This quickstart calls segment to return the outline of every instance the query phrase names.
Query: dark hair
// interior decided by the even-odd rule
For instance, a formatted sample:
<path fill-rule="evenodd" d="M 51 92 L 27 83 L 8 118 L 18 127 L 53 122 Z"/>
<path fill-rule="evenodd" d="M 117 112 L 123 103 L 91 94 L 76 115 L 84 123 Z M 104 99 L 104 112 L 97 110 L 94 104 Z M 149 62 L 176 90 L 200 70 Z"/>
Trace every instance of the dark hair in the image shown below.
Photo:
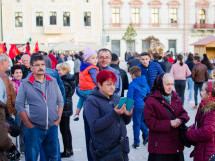
<path fill-rule="evenodd" d="M 164 56 L 163 59 L 165 62 L 168 62 L 168 57 L 166 56 Z"/>
<path fill-rule="evenodd" d="M 172 53 L 167 56 L 170 58 L 172 58 Z"/>
<path fill-rule="evenodd" d="M 47 52 L 44 52 L 43 55 L 47 56 L 48 55 Z"/>
<path fill-rule="evenodd" d="M 182 55 L 178 55 L 177 58 L 178 61 L 180 61 L 180 65 L 183 66 L 183 56 Z"/>
<path fill-rule="evenodd" d="M 139 55 L 141 56 L 149 56 L 150 59 L 150 54 L 146 52 L 144 52 Z"/>
<path fill-rule="evenodd" d="M 141 71 L 140 67 L 136 66 L 132 67 L 129 69 L 130 74 L 132 75 L 133 74 L 137 77 L 141 76 Z"/>
<path fill-rule="evenodd" d="M 120 59 L 119 58 L 117 54 L 113 53 L 112 54 L 112 61 L 116 61 Z"/>
<path fill-rule="evenodd" d="M 110 80 L 115 83 L 117 82 L 117 78 L 115 74 L 111 71 L 107 70 L 102 70 L 97 74 L 96 79 L 98 84 L 99 82 L 102 86 L 104 82 Z"/>
<path fill-rule="evenodd" d="M 109 52 L 111 57 L 111 51 L 110 50 L 106 48 L 103 48 L 98 51 L 98 56 L 100 53 L 101 52 Z"/>
<path fill-rule="evenodd" d="M 195 61 L 200 62 L 200 57 L 198 56 L 194 56 L 194 60 L 197 60 Z"/>
<path fill-rule="evenodd" d="M 21 69 L 22 73 L 23 73 L 21 65 L 15 65 L 11 67 L 11 74 L 14 74 L 15 70 L 20 69 Z"/>
<path fill-rule="evenodd" d="M 77 54 L 72 55 L 77 59 L 78 57 L 79 59 L 79 55 Z"/>
<path fill-rule="evenodd" d="M 32 66 L 34 65 L 32 64 L 36 61 L 40 60 L 44 60 L 44 58 L 42 54 L 40 53 L 35 53 L 31 55 L 30 64 Z"/>
<path fill-rule="evenodd" d="M 207 54 L 203 54 L 203 61 L 202 59 L 201 63 L 206 65 L 208 69 L 212 70 L 213 69 L 213 65 L 211 64 L 209 58 L 208 60 Z"/>
<path fill-rule="evenodd" d="M 189 54 L 187 60 L 192 61 L 193 61 L 194 57 L 193 54 Z"/>
<path fill-rule="evenodd" d="M 160 55 L 158 53 L 154 53 L 153 56 L 154 60 L 159 60 L 160 59 Z"/>

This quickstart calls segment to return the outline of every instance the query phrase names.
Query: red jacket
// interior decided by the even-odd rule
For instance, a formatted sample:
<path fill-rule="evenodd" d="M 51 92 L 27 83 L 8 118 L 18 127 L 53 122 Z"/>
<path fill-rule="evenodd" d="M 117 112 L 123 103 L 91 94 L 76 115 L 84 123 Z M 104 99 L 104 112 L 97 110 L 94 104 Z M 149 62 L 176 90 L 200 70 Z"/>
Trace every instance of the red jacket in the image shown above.
<path fill-rule="evenodd" d="M 211 155 L 215 153 L 215 101 L 211 102 L 208 102 L 205 106 L 201 107 L 201 111 L 199 108 L 196 115 L 195 122 L 196 123 L 189 128 L 191 128 L 186 134 L 186 135 L 188 139 L 197 143 L 194 150 L 194 161 L 208 161 Z"/>
<path fill-rule="evenodd" d="M 161 104 L 158 100 L 161 100 L 162 103 L 168 106 L 176 118 L 179 118 L 186 122 L 190 119 L 187 113 L 184 109 L 182 105 L 182 102 L 178 95 L 173 90 L 171 100 L 171 106 L 164 98 L 159 91 L 155 91 L 152 95 L 148 96 L 145 100 L 144 112 L 145 120 L 146 124 L 149 129 L 149 136 L 148 149 L 149 153 L 160 154 L 177 154 L 184 151 L 184 147 L 179 138 L 179 132 L 178 128 L 172 128 L 170 123 L 171 119 L 171 117 L 167 110 Z"/>

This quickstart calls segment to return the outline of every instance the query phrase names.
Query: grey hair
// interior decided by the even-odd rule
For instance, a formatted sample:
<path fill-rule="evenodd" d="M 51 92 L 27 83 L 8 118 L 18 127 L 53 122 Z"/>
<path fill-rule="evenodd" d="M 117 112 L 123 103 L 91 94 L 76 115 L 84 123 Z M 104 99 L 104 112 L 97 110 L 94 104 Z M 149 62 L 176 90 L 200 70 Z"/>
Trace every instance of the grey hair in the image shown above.
<path fill-rule="evenodd" d="M 170 73 L 165 73 L 163 77 L 163 82 L 165 82 L 170 76 L 174 81 L 174 76 Z"/>
<path fill-rule="evenodd" d="M 0 62 L 4 61 L 8 59 L 8 56 L 5 54 L 0 54 Z"/>
<path fill-rule="evenodd" d="M 24 54 L 21 58 L 21 62 L 25 57 L 29 58 L 30 61 L 30 56 L 28 54 Z"/>

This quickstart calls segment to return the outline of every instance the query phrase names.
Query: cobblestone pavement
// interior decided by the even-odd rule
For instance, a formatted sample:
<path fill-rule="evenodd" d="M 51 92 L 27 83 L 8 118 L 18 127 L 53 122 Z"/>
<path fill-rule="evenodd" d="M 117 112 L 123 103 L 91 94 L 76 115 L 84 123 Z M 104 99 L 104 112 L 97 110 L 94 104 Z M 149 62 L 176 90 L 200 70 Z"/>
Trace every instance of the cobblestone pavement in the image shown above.
<path fill-rule="evenodd" d="M 81 113 L 79 121 L 73 121 L 73 116 L 71 117 L 70 124 L 72 134 L 73 142 L 73 147 L 74 155 L 71 157 L 67 159 L 62 159 L 62 161 L 87 161 L 86 150 L 85 146 L 84 127 L 82 112 Z M 130 151 L 129 155 L 130 161 L 147 161 L 148 154 L 147 147 L 148 143 L 145 147 L 142 143 L 140 146 L 140 149 L 136 149 L 132 148 L 133 140 L 133 132 L 132 128 L 133 122 L 131 122 L 127 127 L 128 135 L 130 142 Z M 193 105 L 195 104 L 191 104 L 187 101 L 188 97 L 188 91 L 186 87 L 185 100 L 185 105 L 184 107 L 188 113 L 191 118 L 187 125 L 191 125 L 194 121 L 196 113 L 197 110 L 192 109 Z M 193 147 L 191 148 L 185 148 L 184 152 L 185 160 L 186 161 L 191 161 L 194 160 L 188 157 L 193 149 Z M 75 113 L 75 108 L 77 104 L 78 100 L 78 96 L 74 94 L 73 99 L 73 103 L 74 111 Z M 61 153 L 63 150 L 63 145 L 61 135 L 59 130 L 59 138 L 61 146 Z M 24 158 L 21 159 L 24 161 Z M 200 97 L 199 95 L 199 99 L 200 101 Z"/>

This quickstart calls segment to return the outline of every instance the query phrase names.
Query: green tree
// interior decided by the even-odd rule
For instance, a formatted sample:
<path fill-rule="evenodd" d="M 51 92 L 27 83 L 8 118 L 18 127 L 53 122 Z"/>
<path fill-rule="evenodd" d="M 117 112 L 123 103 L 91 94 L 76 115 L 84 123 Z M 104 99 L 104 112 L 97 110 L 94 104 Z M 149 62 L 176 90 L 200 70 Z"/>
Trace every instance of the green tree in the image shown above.
<path fill-rule="evenodd" d="M 133 46 L 135 42 L 134 43 L 135 38 L 137 35 L 136 31 L 135 30 L 132 25 L 133 24 L 129 24 L 127 28 L 125 33 L 124 34 L 123 38 L 122 39 L 126 41 L 127 46 L 127 50 L 130 51 L 132 51 L 132 46 Z"/>

